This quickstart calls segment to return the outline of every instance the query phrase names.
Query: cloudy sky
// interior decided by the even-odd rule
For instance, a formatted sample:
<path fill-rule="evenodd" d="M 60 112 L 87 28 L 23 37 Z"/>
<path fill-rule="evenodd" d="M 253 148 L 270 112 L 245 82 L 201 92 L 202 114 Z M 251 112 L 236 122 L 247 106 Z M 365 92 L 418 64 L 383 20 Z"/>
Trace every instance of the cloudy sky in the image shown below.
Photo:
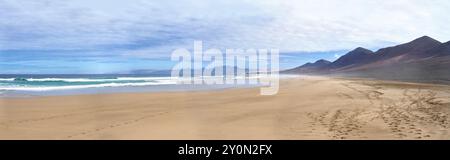
<path fill-rule="evenodd" d="M 281 57 L 281 67 L 288 68 L 321 58 L 332 60 L 350 50 L 359 46 L 375 50 L 381 47 L 407 42 L 420 36 L 427 35 L 443 42 L 450 40 L 450 1 L 446 0 L 310 0 L 230 0 L 222 2 L 207 0 L 157 0 L 153 1 L 141 0 L 63 0 L 0 0 L 0 73 L 105 73 L 124 72 L 137 69 L 170 69 L 174 63 L 168 60 L 172 50 L 179 48 L 192 48 L 194 40 L 202 40 L 205 48 L 278 48 L 283 53 Z"/>

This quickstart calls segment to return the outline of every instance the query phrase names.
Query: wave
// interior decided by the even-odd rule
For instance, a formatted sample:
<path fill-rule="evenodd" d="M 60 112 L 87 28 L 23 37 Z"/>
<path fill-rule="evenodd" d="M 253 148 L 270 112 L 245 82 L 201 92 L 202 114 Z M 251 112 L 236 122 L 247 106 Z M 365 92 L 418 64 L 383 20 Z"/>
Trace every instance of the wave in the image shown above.
<path fill-rule="evenodd" d="M 77 85 L 57 86 L 41 86 L 37 87 L 25 86 L 18 86 L 4 87 L 0 87 L 0 90 L 21 91 L 46 91 L 59 90 L 78 89 L 93 88 L 112 87 L 116 87 L 137 86 L 142 86 L 161 85 L 165 85 L 176 84 L 176 82 L 167 80 L 165 81 L 150 82 L 132 83 L 105 83 L 101 84 L 83 85 Z"/>
<path fill-rule="evenodd" d="M 223 76 L 204 76 L 202 77 L 194 77 L 190 78 L 176 77 L 119 77 L 97 78 L 80 78 L 76 77 L 72 78 L 0 78 L 0 91 L 44 91 L 61 90 L 78 89 L 91 88 L 114 87 L 139 86 L 164 85 L 170 85 L 177 84 L 180 80 L 185 81 L 198 80 L 202 80 L 220 78 L 226 78 Z M 245 79 L 245 76 L 239 76 L 238 77 L 234 77 L 231 79 Z M 259 76 L 250 76 L 249 79 L 257 79 Z"/>
<path fill-rule="evenodd" d="M 25 82 L 23 81 L 38 82 L 109 82 L 128 81 L 145 81 L 162 80 L 171 79 L 171 77 L 118 77 L 116 78 L 0 78 L 0 81 L 5 81 L 7 82 L 16 81 Z"/>
<path fill-rule="evenodd" d="M 14 81 L 16 79 L 14 78 L 0 78 L 0 81 Z"/>

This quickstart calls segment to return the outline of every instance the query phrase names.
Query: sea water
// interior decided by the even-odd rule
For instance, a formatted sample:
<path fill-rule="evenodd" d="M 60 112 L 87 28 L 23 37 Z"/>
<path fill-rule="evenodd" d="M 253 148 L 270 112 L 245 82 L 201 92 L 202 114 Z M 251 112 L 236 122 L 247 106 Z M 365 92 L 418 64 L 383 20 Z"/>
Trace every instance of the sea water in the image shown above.
<path fill-rule="evenodd" d="M 110 93 L 133 92 L 149 92 L 172 91 L 186 91 L 197 90 L 220 89 L 236 87 L 252 87 L 256 85 L 209 85 L 177 84 L 177 80 L 167 75 L 146 75 L 120 74 L 84 75 L 71 75 L 67 74 L 63 75 L 56 75 L 0 75 L 0 97 L 23 97 L 47 95 L 62 95 L 85 94 Z"/>

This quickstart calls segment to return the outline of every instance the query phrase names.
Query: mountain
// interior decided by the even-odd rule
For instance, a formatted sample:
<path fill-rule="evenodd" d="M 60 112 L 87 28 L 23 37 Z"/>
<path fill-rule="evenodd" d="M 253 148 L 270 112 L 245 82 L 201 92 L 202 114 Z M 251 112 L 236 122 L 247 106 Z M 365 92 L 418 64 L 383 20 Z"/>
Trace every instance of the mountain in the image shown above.
<path fill-rule="evenodd" d="M 424 36 L 407 43 L 391 47 L 383 48 L 377 51 L 375 61 L 381 61 L 395 58 L 394 59 L 401 62 L 415 60 L 432 56 L 432 52 L 431 54 L 427 52 L 429 50 L 437 47 L 441 45 L 442 43 L 432 38 L 427 36 Z"/>
<path fill-rule="evenodd" d="M 326 60 L 321 59 L 313 63 L 307 63 L 303 65 L 293 69 L 284 71 L 284 73 L 295 73 L 299 72 L 306 73 L 312 73 L 317 72 L 323 69 L 330 64 L 331 64 L 331 62 Z"/>
<path fill-rule="evenodd" d="M 407 43 L 402 44 L 395 46 L 383 48 L 375 52 L 359 47 L 342 56 L 334 62 L 311 69 L 311 64 L 306 64 L 282 73 L 331 75 L 361 77 L 385 79 L 392 79 L 396 80 L 436 82 L 436 81 L 443 82 L 450 84 L 450 42 L 442 43 L 428 36 L 423 36 Z"/>
<path fill-rule="evenodd" d="M 371 51 L 367 49 L 360 47 L 357 48 L 342 56 L 335 61 L 330 64 L 329 67 L 331 69 L 336 69 L 344 67 L 349 67 L 363 64 L 371 60 L 371 59 L 374 55 L 375 54 Z"/>
<path fill-rule="evenodd" d="M 322 60 L 319 60 L 313 63 L 308 63 L 302 66 L 305 67 L 320 67 L 325 66 L 331 63 L 331 62 L 326 60 L 320 59 Z"/>
<path fill-rule="evenodd" d="M 390 47 L 382 48 L 375 52 L 372 57 L 368 60 L 363 61 L 365 64 L 361 66 L 354 66 L 351 68 L 347 68 L 343 71 L 352 71 L 371 68 L 383 67 L 383 66 L 399 64 L 404 63 L 409 63 L 424 60 L 431 57 L 435 56 L 437 54 L 434 52 L 430 52 L 430 50 L 435 49 L 442 45 L 442 43 L 430 37 L 426 36 L 421 37 L 416 39 L 410 42 Z"/>
<path fill-rule="evenodd" d="M 428 52 L 434 53 L 437 57 L 441 57 L 450 56 L 450 41 L 449 41 L 445 43 L 444 43 L 437 47 L 432 49 Z"/>

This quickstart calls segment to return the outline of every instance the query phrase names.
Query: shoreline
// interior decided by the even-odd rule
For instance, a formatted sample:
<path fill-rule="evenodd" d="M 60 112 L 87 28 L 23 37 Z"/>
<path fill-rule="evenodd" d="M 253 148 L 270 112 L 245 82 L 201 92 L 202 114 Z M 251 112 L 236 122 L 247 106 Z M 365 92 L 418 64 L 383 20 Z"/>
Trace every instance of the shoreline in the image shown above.
<path fill-rule="evenodd" d="M 154 88 L 148 89 L 148 88 L 156 86 L 142 86 L 147 89 L 137 90 L 129 89 L 138 87 L 117 87 L 101 88 L 99 89 L 104 89 L 107 91 L 95 91 L 99 88 L 89 88 L 86 89 L 93 89 L 95 92 L 91 92 L 72 90 L 65 90 L 63 94 L 55 93 L 51 93 L 55 91 L 33 91 L 33 92 L 39 94 L 32 95 L 28 95 L 10 96 L 6 95 L 0 96 L 0 100 L 5 99 L 37 98 L 44 97 L 54 97 L 75 96 L 79 96 L 84 95 L 88 96 L 103 95 L 128 94 L 147 94 L 170 93 L 184 93 L 201 92 L 222 91 L 238 89 L 244 89 L 259 88 L 264 86 L 256 85 L 219 85 L 219 87 L 216 85 L 208 85 L 202 84 L 198 85 L 191 84 L 187 85 L 171 85 L 172 88 L 166 89 L 168 88 L 162 89 Z M 410 81 L 394 80 L 380 79 L 360 77 L 347 77 L 316 75 L 299 75 L 283 74 L 287 77 L 280 78 L 280 82 L 283 81 L 287 81 L 295 79 L 310 78 L 324 78 L 333 80 L 356 81 L 375 81 L 384 83 L 399 84 L 406 84 L 415 86 L 434 87 L 438 86 L 445 87 L 450 87 L 450 85 L 441 83 L 434 84 L 431 82 L 418 82 Z M 124 88 L 131 90 L 119 91 Z M 9 91 L 2 91 L 0 94 L 2 94 Z M 196 87 L 206 87 L 204 88 L 194 88 Z M 156 87 L 164 87 L 164 85 Z M 50 94 L 45 93 L 50 92 Z M 215 86 L 217 87 L 210 87 Z"/>
<path fill-rule="evenodd" d="M 248 84 L 248 81 L 244 84 L 216 84 L 212 85 L 208 84 L 177 84 L 177 82 L 172 80 L 169 84 L 158 82 L 163 84 L 153 84 L 157 82 L 147 82 L 151 84 L 142 84 L 141 80 L 145 79 L 146 80 L 160 79 L 160 81 L 167 81 L 171 77 L 119 77 L 115 79 L 94 79 L 76 78 L 70 77 L 72 78 L 47 78 L 35 79 L 31 78 L 25 80 L 26 83 L 31 82 L 36 82 L 54 83 L 61 82 L 65 83 L 78 82 L 83 82 L 83 83 L 95 81 L 96 82 L 101 82 L 104 84 L 95 84 L 95 86 L 85 84 L 81 85 L 72 84 L 72 86 L 24 86 L 18 89 L 13 88 L 4 90 L 0 89 L 0 98 L 20 98 L 48 96 L 73 95 L 100 94 L 123 93 L 148 93 L 171 92 L 185 92 L 200 91 L 217 90 L 233 88 L 247 88 L 262 87 L 267 85 L 261 84 Z M 294 77 L 298 77 L 298 75 L 280 75 L 280 80 Z M 137 80 L 139 81 L 133 83 L 129 82 L 123 83 L 125 78 L 130 79 Z M 114 86 L 116 81 L 122 81 L 122 86 Z M 8 78 L 8 83 L 15 83 L 13 78 Z M 103 86 L 105 85 L 112 85 L 110 86 Z"/>
<path fill-rule="evenodd" d="M 8 93 L 4 95 L 0 96 L 0 100 L 3 99 L 14 99 L 29 98 L 50 97 L 73 96 L 88 95 L 86 96 L 93 95 L 103 95 L 126 94 L 147 94 L 156 93 L 154 94 L 163 93 L 169 93 L 186 92 L 186 93 L 195 92 L 220 91 L 234 89 L 256 88 L 262 86 L 252 85 L 254 86 L 248 85 L 239 85 L 241 86 L 232 85 L 224 86 L 226 85 L 213 87 L 206 85 L 185 85 L 181 87 L 179 86 L 170 86 L 173 88 L 166 88 L 162 89 L 160 88 L 156 88 L 153 86 L 145 86 L 140 88 L 128 87 L 121 88 L 119 87 L 104 88 L 100 89 L 96 88 L 89 91 L 89 89 L 80 91 L 78 90 L 52 91 L 43 91 L 25 92 L 17 93 L 16 95 L 12 95 Z M 8 91 L 3 91 L 1 94 Z M 157 86 L 160 87 L 165 87 L 163 86 Z"/>

